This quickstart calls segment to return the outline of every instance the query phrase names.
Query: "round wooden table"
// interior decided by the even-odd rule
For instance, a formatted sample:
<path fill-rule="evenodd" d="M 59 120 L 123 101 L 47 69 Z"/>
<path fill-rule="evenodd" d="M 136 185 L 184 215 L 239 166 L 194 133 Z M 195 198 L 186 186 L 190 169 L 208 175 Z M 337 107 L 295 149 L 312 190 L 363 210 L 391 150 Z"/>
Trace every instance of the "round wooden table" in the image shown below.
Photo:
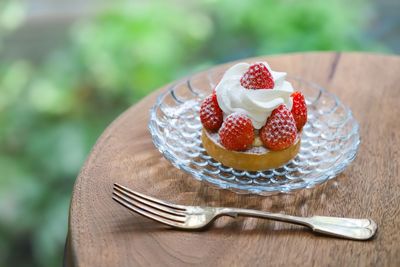
<path fill-rule="evenodd" d="M 162 88 L 128 109 L 107 128 L 94 147 L 75 183 L 70 209 L 69 226 L 64 262 L 66 266 L 183 266 L 187 265 L 210 266 L 264 266 L 268 265 L 303 266 L 400 266 L 400 57 L 362 53 L 328 53 L 305 53 L 263 57 L 275 69 L 316 82 L 335 94 L 352 109 L 354 116 L 360 122 L 361 145 L 356 159 L 341 175 L 329 182 L 312 189 L 299 191 L 289 195 L 279 195 L 268 197 L 253 195 L 238 195 L 229 191 L 215 189 L 194 179 L 185 173 L 173 167 L 154 147 L 147 127 L 149 111 L 156 98 L 166 87 Z M 323 215 L 373 219 L 379 224 L 378 233 L 374 239 L 366 242 L 344 240 L 314 234 L 302 227 L 272 221 L 248 218 L 221 218 L 207 231 L 190 232 L 174 230 L 130 212 L 111 199 L 112 187 L 115 182 L 152 196 L 178 204 L 244 207 L 304 216 Z M 227 68 L 228 64 L 219 67 Z"/>

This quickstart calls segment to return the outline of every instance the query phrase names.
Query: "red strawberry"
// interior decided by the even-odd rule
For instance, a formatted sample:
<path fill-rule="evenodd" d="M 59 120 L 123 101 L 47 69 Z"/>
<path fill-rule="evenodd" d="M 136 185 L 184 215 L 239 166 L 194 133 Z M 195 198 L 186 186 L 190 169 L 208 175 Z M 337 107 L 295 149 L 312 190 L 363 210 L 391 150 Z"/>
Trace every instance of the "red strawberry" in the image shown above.
<path fill-rule="evenodd" d="M 260 137 L 263 143 L 268 149 L 277 151 L 278 150 L 282 150 L 287 148 L 293 144 L 297 137 L 297 133 L 296 126 L 292 113 L 287 109 L 285 105 L 280 105 L 278 108 L 274 109 L 270 116 L 269 116 L 265 125 L 261 128 L 260 133 Z"/>
<path fill-rule="evenodd" d="M 298 131 L 302 131 L 301 130 L 307 121 L 307 107 L 305 101 L 304 95 L 300 92 L 297 91 L 291 94 L 293 101 L 292 109 L 291 111 L 293 115 L 296 125 Z"/>
<path fill-rule="evenodd" d="M 254 129 L 251 121 L 246 115 L 238 113 L 233 113 L 227 117 L 224 121 L 220 130 L 219 131 L 219 135 L 222 145 L 226 148 L 230 150 L 240 151 L 245 150 L 249 148 L 253 142 L 254 138 Z"/>
<path fill-rule="evenodd" d="M 202 123 L 205 128 L 211 131 L 216 131 L 221 127 L 223 120 L 223 113 L 221 109 L 218 104 L 216 94 L 211 94 L 203 100 L 200 110 L 200 118 Z"/>
<path fill-rule="evenodd" d="M 267 68 L 263 63 L 255 63 L 250 66 L 248 70 L 243 76 L 240 81 L 242 86 L 245 88 L 250 89 L 270 89 L 274 88 L 274 81 L 271 74 Z"/>

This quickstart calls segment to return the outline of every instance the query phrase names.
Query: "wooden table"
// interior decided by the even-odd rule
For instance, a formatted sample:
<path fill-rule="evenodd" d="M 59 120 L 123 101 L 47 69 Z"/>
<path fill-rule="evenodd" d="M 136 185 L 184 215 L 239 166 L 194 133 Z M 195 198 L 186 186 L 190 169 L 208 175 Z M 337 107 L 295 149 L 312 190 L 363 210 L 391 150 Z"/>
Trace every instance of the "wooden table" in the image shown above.
<path fill-rule="evenodd" d="M 183 266 L 187 265 L 208 266 L 271 266 L 400 266 L 400 57 L 359 53 L 304 53 L 264 57 L 273 67 L 318 83 L 334 93 L 353 110 L 354 115 L 360 123 L 361 143 L 357 158 L 343 174 L 331 181 L 313 189 L 299 191 L 290 195 L 264 197 L 253 195 L 238 195 L 229 191 L 213 189 L 172 166 L 154 147 L 147 129 L 148 111 L 157 96 L 165 87 L 155 92 L 127 110 L 106 129 L 93 149 L 76 181 L 71 202 L 68 238 L 65 254 L 65 265 L 72 266 Z M 379 225 L 377 236 L 373 240 L 365 242 L 350 241 L 316 235 L 301 227 L 272 221 L 244 218 L 235 219 L 221 218 L 208 231 L 188 232 L 174 230 L 132 213 L 111 200 L 112 185 L 116 182 L 144 193 L 176 203 L 184 204 L 244 207 L 304 216 L 317 214 L 322 215 L 373 218 Z"/>

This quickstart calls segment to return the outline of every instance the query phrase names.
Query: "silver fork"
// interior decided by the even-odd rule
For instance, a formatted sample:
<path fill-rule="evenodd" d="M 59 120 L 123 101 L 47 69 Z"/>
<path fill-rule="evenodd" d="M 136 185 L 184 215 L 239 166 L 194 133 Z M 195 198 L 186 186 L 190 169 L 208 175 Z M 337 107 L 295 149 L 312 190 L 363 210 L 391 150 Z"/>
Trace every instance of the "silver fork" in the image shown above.
<path fill-rule="evenodd" d="M 311 229 L 315 232 L 342 238 L 358 240 L 367 240 L 375 235 L 377 228 L 377 224 L 371 219 L 357 219 L 333 217 L 322 216 L 304 217 L 300 217 L 262 211 L 247 209 L 236 208 L 216 207 L 187 206 L 174 204 L 154 198 L 132 190 L 116 183 L 114 184 L 113 199 L 120 204 L 128 209 L 141 215 L 172 227 L 189 230 L 200 229 L 208 225 L 217 218 L 223 216 L 228 216 L 233 217 L 242 216 L 262 218 L 285 222 L 305 226 Z"/>

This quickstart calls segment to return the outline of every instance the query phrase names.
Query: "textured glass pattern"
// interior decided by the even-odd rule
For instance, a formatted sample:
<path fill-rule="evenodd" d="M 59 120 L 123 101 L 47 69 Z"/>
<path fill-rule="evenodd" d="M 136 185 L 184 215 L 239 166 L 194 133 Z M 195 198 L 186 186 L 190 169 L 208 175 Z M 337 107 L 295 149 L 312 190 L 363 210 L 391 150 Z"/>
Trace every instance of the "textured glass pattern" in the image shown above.
<path fill-rule="evenodd" d="M 300 189 L 309 188 L 333 178 L 347 167 L 355 157 L 360 143 L 359 127 L 349 108 L 342 104 L 337 97 L 316 84 L 297 78 L 289 77 L 288 79 L 296 90 L 302 91 L 305 96 L 308 107 L 308 121 L 303 130 L 300 152 L 294 159 L 282 167 L 265 171 L 250 172 L 237 170 L 223 165 L 207 155 L 200 138 L 202 126 L 198 115 L 201 102 L 212 91 L 223 72 L 210 71 L 207 75 L 199 75 L 180 81 L 172 86 L 160 96 L 150 112 L 149 128 L 155 145 L 158 149 L 174 166 L 187 172 L 197 179 L 223 189 L 228 189 L 238 193 L 249 193 L 267 195 L 278 193 L 286 193 Z"/>

